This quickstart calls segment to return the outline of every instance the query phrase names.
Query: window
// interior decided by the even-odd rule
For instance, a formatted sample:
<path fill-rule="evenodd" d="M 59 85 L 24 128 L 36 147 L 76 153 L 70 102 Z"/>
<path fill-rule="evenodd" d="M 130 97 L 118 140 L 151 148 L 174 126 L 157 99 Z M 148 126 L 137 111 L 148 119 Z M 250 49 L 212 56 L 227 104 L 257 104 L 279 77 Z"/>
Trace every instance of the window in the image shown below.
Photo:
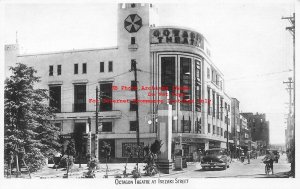
<path fill-rule="evenodd" d="M 207 68 L 207 79 L 210 79 L 210 70 L 211 69 Z"/>
<path fill-rule="evenodd" d="M 137 90 L 137 82 L 133 80 L 131 82 L 131 91 L 133 91 Z"/>
<path fill-rule="evenodd" d="M 112 100 L 112 83 L 103 83 L 101 84 L 100 85 L 100 92 L 101 90 L 100 94 L 101 98 L 100 107 L 100 111 L 112 111 L 112 103 L 108 100 Z"/>
<path fill-rule="evenodd" d="M 135 37 L 131 37 L 131 44 L 135 44 Z"/>
<path fill-rule="evenodd" d="M 191 85 L 192 81 L 191 78 L 192 73 L 191 72 L 191 59 L 189 58 L 180 57 L 180 87 L 185 90 L 180 90 L 180 92 L 183 96 L 182 95 L 181 100 L 183 100 L 183 103 L 180 103 L 180 109 L 190 111 L 192 108 L 192 103 L 187 103 L 191 98 L 192 91 L 191 90 L 192 86 Z"/>
<path fill-rule="evenodd" d="M 104 62 L 100 62 L 100 72 L 104 72 Z"/>
<path fill-rule="evenodd" d="M 61 65 L 58 65 L 57 68 L 57 75 L 61 75 L 62 68 Z"/>
<path fill-rule="evenodd" d="M 191 132 L 191 121 L 189 120 L 181 120 L 181 123 L 183 130 L 184 133 L 188 133 Z"/>
<path fill-rule="evenodd" d="M 138 104 L 134 101 L 130 101 L 130 111 L 137 111 L 138 107 Z"/>
<path fill-rule="evenodd" d="M 220 96 L 218 95 L 216 95 L 217 101 L 217 111 L 216 109 L 217 113 L 217 119 L 221 119 L 220 118 L 219 112 L 220 114 L 219 109 L 219 102 Z"/>
<path fill-rule="evenodd" d="M 220 132 L 221 136 L 223 136 L 223 129 L 222 127 Z"/>
<path fill-rule="evenodd" d="M 102 132 L 112 132 L 112 122 L 102 122 Z"/>
<path fill-rule="evenodd" d="M 49 76 L 53 76 L 53 65 L 50 65 L 49 68 Z"/>
<path fill-rule="evenodd" d="M 213 90 L 212 94 L 213 96 L 213 101 L 212 99 L 213 102 L 213 106 L 212 104 L 213 108 L 213 113 L 212 114 L 214 118 L 215 116 L 215 92 Z"/>
<path fill-rule="evenodd" d="M 74 74 L 78 74 L 78 64 L 74 64 Z"/>
<path fill-rule="evenodd" d="M 82 73 L 85 74 L 87 73 L 87 63 L 83 63 L 82 66 Z"/>
<path fill-rule="evenodd" d="M 111 61 L 109 61 L 109 65 L 108 70 L 109 72 L 113 72 L 113 62 Z"/>
<path fill-rule="evenodd" d="M 169 92 L 169 94 L 171 94 L 175 92 L 173 88 L 176 84 L 175 83 L 175 57 L 162 57 L 161 60 L 161 86 L 167 87 Z M 175 99 L 175 97 L 174 95 L 170 95 L 170 99 L 171 101 Z M 175 110 L 175 106 L 173 104 L 172 109 Z"/>
<path fill-rule="evenodd" d="M 49 89 L 49 95 L 50 99 L 49 102 L 49 106 L 55 109 L 55 112 L 61 112 L 61 86 L 50 86 Z"/>
<path fill-rule="evenodd" d="M 58 122 L 54 123 L 54 124 L 56 128 L 60 128 L 61 133 L 63 131 L 63 127 L 61 123 L 62 122 Z"/>
<path fill-rule="evenodd" d="M 74 85 L 74 112 L 85 112 L 86 110 L 86 85 Z"/>
<path fill-rule="evenodd" d="M 223 120 L 223 112 L 225 111 L 223 105 L 223 99 L 221 96 L 220 110 L 221 114 L 220 118 L 222 122 Z"/>
<path fill-rule="evenodd" d="M 213 125 L 213 134 L 216 134 L 216 127 L 217 126 Z"/>
<path fill-rule="evenodd" d="M 210 105 L 210 89 L 211 88 L 207 87 L 207 95 L 208 97 L 207 96 L 208 100 L 207 106 L 209 108 L 207 109 L 208 115 L 212 115 L 211 114 L 210 110 L 211 112 Z"/>
<path fill-rule="evenodd" d="M 201 66 L 200 61 L 196 60 L 195 61 L 196 68 L 195 71 L 195 97 L 196 103 L 195 107 L 196 111 L 200 112 L 201 110 L 201 101 L 200 103 L 201 97 Z"/>
<path fill-rule="evenodd" d="M 212 132 L 211 131 L 211 126 L 212 125 L 208 124 L 208 133 Z"/>
<path fill-rule="evenodd" d="M 130 121 L 130 131 L 136 131 L 137 129 L 137 121 Z"/>

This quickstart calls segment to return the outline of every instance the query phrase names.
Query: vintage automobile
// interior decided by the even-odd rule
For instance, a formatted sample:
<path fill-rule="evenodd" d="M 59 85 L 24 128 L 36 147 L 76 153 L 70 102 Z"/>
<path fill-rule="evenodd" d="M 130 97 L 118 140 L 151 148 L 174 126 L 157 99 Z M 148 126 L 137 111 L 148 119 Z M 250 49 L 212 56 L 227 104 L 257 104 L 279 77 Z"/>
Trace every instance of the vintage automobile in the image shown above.
<path fill-rule="evenodd" d="M 225 171 L 228 167 L 229 169 L 229 164 L 231 163 L 231 159 L 229 155 L 226 151 L 226 149 L 218 148 L 212 148 L 214 149 L 209 149 L 204 152 L 204 155 L 201 161 L 201 166 L 203 170 L 210 168 L 214 168 L 219 167 L 223 168 Z"/>

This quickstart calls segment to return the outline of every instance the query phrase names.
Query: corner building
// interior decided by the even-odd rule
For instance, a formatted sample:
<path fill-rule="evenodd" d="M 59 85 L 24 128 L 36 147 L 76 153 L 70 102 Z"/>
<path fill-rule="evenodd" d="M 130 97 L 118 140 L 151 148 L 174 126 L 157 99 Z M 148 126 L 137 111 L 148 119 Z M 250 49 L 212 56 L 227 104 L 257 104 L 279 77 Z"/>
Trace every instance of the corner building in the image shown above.
<path fill-rule="evenodd" d="M 226 148 L 227 126 L 231 132 L 230 119 L 230 109 L 231 99 L 224 91 L 224 81 L 223 76 L 216 66 L 212 63 L 209 44 L 203 35 L 191 29 L 168 26 L 158 26 L 158 20 L 157 9 L 153 4 L 129 3 L 118 4 L 118 20 L 117 47 L 97 49 L 88 49 L 32 54 L 20 54 L 16 45 L 6 50 L 6 65 L 13 65 L 9 60 L 15 60 L 12 56 L 16 55 L 17 62 L 25 63 L 35 68 L 42 81 L 37 87 L 49 89 L 51 99 L 49 105 L 57 108 L 55 123 L 60 126 L 62 136 L 67 139 L 81 133 L 85 138 L 79 150 L 83 154 L 88 153 L 87 134 L 89 130 L 89 118 L 91 121 L 92 141 L 98 136 L 99 147 L 104 140 L 112 145 L 112 159 L 119 161 L 127 157 L 125 146 L 135 147 L 136 143 L 136 110 L 138 105 L 139 115 L 139 122 L 140 144 L 145 145 L 150 144 L 156 139 L 157 127 L 156 117 L 157 103 L 135 103 L 131 101 L 135 99 L 135 91 L 128 88 L 137 85 L 139 100 L 157 100 L 164 99 L 163 94 L 169 91 L 172 108 L 172 138 L 174 142 L 181 136 L 183 145 L 184 157 L 191 158 L 194 150 L 221 147 Z M 99 132 L 95 133 L 96 129 L 95 104 L 96 94 L 95 90 L 98 85 L 101 98 L 111 100 L 129 100 L 125 103 L 99 103 Z M 137 62 L 137 83 L 134 82 L 134 72 L 130 70 L 133 62 Z M 90 149 L 101 159 L 103 155 L 100 148 L 95 152 L 94 141 Z M 152 87 L 162 87 L 167 90 L 156 90 Z M 142 87 L 150 87 L 150 90 L 143 90 Z M 226 116 L 226 108 L 229 112 L 229 117 Z"/>

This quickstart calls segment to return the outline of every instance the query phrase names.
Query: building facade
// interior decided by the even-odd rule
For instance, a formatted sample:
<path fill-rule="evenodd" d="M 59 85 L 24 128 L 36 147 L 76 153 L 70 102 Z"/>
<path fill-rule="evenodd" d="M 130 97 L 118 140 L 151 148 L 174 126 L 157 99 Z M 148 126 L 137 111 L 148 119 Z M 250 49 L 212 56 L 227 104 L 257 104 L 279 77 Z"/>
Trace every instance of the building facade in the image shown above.
<path fill-rule="evenodd" d="M 17 45 L 6 46 L 6 65 L 12 65 L 16 62 L 24 63 L 35 68 L 42 81 L 36 87 L 48 89 L 51 98 L 49 105 L 56 108 L 56 117 L 54 121 L 61 129 L 61 133 L 64 138 L 68 139 L 79 134 L 83 135 L 85 139 L 78 150 L 83 154 L 88 154 L 90 147 L 95 156 L 104 157 L 100 149 L 103 140 L 112 146 L 111 159 L 120 159 L 127 158 L 126 147 L 134 148 L 137 143 L 137 126 L 139 130 L 140 145 L 150 144 L 157 138 L 157 105 L 169 94 L 169 102 L 172 106 L 172 137 L 174 141 L 180 136 L 182 139 L 184 156 L 190 157 L 195 150 L 219 147 L 226 148 L 227 121 L 229 125 L 229 132 L 236 128 L 238 123 L 231 121 L 232 110 L 237 111 L 232 105 L 231 98 L 225 93 L 223 75 L 211 60 L 211 55 L 209 43 L 202 34 L 191 29 L 171 26 L 158 26 L 157 8 L 153 4 L 134 3 L 118 4 L 118 15 L 117 46 L 99 49 L 88 49 L 32 54 L 19 54 Z M 98 107 L 99 113 L 98 133 L 96 133 L 96 87 L 99 88 L 100 103 Z M 92 141 L 96 139 L 100 147 L 96 148 L 93 142 L 89 147 L 87 136 L 88 131 L 92 131 Z M 132 64 L 136 62 L 137 72 L 137 83 L 135 79 Z M 139 101 L 136 101 L 135 91 L 137 88 Z M 137 108 L 139 112 L 139 118 L 137 123 Z M 228 110 L 229 116 L 225 116 Z"/>
<path fill-rule="evenodd" d="M 269 121 L 266 120 L 266 118 L 265 114 L 261 114 L 257 113 L 256 114 L 250 113 L 242 113 L 242 114 L 248 121 L 248 126 L 250 127 L 251 133 L 251 138 L 253 142 L 256 142 L 257 146 L 257 150 L 264 154 L 265 152 L 269 147 Z"/>

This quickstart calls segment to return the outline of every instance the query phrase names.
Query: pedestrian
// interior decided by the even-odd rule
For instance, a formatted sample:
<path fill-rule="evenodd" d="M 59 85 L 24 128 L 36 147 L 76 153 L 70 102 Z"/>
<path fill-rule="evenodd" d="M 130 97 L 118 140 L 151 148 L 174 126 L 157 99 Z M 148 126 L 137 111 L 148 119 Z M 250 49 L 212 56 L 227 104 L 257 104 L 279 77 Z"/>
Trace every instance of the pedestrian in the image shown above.
<path fill-rule="evenodd" d="M 250 164 L 250 151 L 247 151 L 248 164 Z"/>

